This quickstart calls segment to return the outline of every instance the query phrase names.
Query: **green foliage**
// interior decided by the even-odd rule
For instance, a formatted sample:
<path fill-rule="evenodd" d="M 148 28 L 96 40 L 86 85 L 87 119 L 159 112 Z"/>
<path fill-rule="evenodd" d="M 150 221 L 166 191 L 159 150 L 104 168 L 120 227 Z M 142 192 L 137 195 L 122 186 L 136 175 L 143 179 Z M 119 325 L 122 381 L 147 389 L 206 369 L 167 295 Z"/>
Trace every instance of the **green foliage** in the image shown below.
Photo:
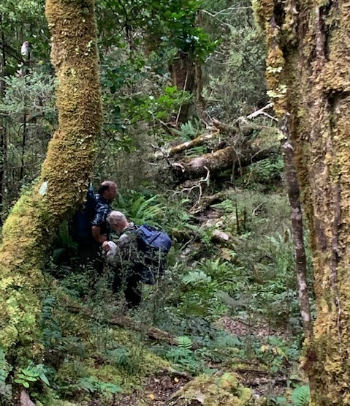
<path fill-rule="evenodd" d="M 310 390 L 309 386 L 305 385 L 294 389 L 291 395 L 291 399 L 292 403 L 293 406 L 308 406 L 310 403 Z"/>
<path fill-rule="evenodd" d="M 143 344 L 139 343 L 132 346 L 128 348 L 125 346 L 119 346 L 115 349 L 107 350 L 107 356 L 106 360 L 110 363 L 114 365 L 120 370 L 124 372 L 129 376 L 136 375 L 141 372 L 141 363 L 145 361 L 144 358 L 144 351 Z"/>
<path fill-rule="evenodd" d="M 184 141 L 188 141 L 193 139 L 197 137 L 203 130 L 198 120 L 193 120 L 188 122 L 180 124 L 180 130 L 175 131 Z"/>
<path fill-rule="evenodd" d="M 263 184 L 269 184 L 273 183 L 276 179 L 280 179 L 283 173 L 284 165 L 282 157 L 278 157 L 276 158 L 270 158 L 254 163 L 249 166 L 248 173 L 244 175 L 244 180 L 246 184 L 258 183 Z"/>
<path fill-rule="evenodd" d="M 115 394 L 121 392 L 122 392 L 122 388 L 119 386 L 108 382 L 104 382 L 99 380 L 94 377 L 90 376 L 90 377 L 83 378 L 79 378 L 76 385 L 75 386 L 76 388 L 81 389 L 87 392 L 92 394 L 96 392 L 98 392 L 104 394 Z"/>
<path fill-rule="evenodd" d="M 45 365 L 41 364 L 34 365 L 31 361 L 26 368 L 21 368 L 19 372 L 18 372 L 14 381 L 15 382 L 22 385 L 26 388 L 28 388 L 34 383 L 40 380 L 48 386 L 50 386 L 47 376 L 47 368 Z"/>
<path fill-rule="evenodd" d="M 211 277 L 206 275 L 207 274 L 200 270 L 198 271 L 192 271 L 190 272 L 182 278 L 182 282 L 186 285 L 192 285 L 197 286 L 202 284 L 206 284 L 211 282 Z"/>
<path fill-rule="evenodd" d="M 54 105 L 55 99 L 53 94 L 55 83 L 55 79 L 42 72 L 31 71 L 30 74 L 23 76 L 11 76 L 4 79 L 6 86 L 6 93 L 4 97 L 0 102 L 0 110 L 8 116 L 16 117 L 19 114 L 27 114 L 33 116 L 47 115 L 48 117 L 52 117 L 55 111 L 55 107 Z"/>
<path fill-rule="evenodd" d="M 4 350 L 0 347 L 0 401 L 3 400 L 8 400 L 10 399 L 12 394 L 11 388 L 12 387 L 6 383 L 8 376 L 12 369 L 11 365 L 6 361 L 6 358 Z"/>
<path fill-rule="evenodd" d="M 126 214 L 127 218 L 131 221 L 138 225 L 145 223 L 159 227 L 161 221 L 164 216 L 166 209 L 165 205 L 161 202 L 159 196 L 155 195 L 151 197 L 146 197 L 140 194 L 135 191 L 130 191 L 124 196 L 119 193 L 118 196 L 118 202 L 117 206 L 119 210 Z"/>
<path fill-rule="evenodd" d="M 112 35 L 114 28 L 112 22 L 116 15 L 118 16 L 120 25 L 127 33 L 137 28 L 143 30 L 146 44 L 151 48 L 157 47 L 160 53 L 165 48 L 173 48 L 190 54 L 199 61 L 203 61 L 213 50 L 215 46 L 215 42 L 211 41 L 207 33 L 195 24 L 196 20 L 196 16 L 202 5 L 202 1 L 184 0 L 181 4 L 181 8 L 176 0 L 170 0 L 150 1 L 146 3 L 139 1 L 127 1 L 123 4 L 115 0 L 105 0 L 100 4 L 104 17 L 104 30 Z M 127 43 L 128 39 L 124 40 L 119 33 L 119 45 Z M 107 34 L 108 41 L 111 41 L 111 37 Z M 140 41 L 135 41 L 132 45 L 136 45 Z"/>
<path fill-rule="evenodd" d="M 310 403 L 310 389 L 308 385 L 304 385 L 298 387 L 293 390 L 290 396 L 286 397 L 277 397 L 274 401 L 275 404 L 281 406 L 308 406 Z"/>
<path fill-rule="evenodd" d="M 203 14 L 204 26 L 209 33 L 213 33 L 214 38 L 220 38 L 221 42 L 216 52 L 212 54 L 206 65 L 206 70 L 210 80 L 204 92 L 206 98 L 209 102 L 209 110 L 212 115 L 228 122 L 240 116 L 250 114 L 256 107 L 267 104 L 265 78 L 265 43 L 261 32 L 255 24 L 250 0 L 236 0 L 233 6 L 229 1 L 220 1 L 216 2 L 206 1 L 204 7 L 207 12 Z"/>
<path fill-rule="evenodd" d="M 178 346 L 186 349 L 190 349 L 192 345 L 192 340 L 187 336 L 181 336 L 177 337 Z"/>

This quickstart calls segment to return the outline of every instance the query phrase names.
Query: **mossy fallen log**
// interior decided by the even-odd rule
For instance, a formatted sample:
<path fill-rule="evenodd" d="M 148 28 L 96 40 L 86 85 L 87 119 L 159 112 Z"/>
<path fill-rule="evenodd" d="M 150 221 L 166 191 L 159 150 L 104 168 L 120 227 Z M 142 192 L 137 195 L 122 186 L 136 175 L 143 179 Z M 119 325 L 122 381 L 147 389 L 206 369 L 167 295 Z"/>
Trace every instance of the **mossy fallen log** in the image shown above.
<path fill-rule="evenodd" d="M 252 148 L 248 148 L 239 154 L 237 152 L 234 148 L 230 146 L 220 150 L 191 159 L 185 159 L 180 162 L 173 163 L 171 169 L 173 173 L 181 182 L 190 179 L 196 179 L 208 175 L 208 171 L 211 174 L 215 174 L 228 169 L 232 169 L 233 173 L 240 170 L 238 169 L 245 167 L 253 163 L 267 158 L 278 153 L 279 151 L 279 146 L 274 145 L 270 147 L 262 149 Z"/>

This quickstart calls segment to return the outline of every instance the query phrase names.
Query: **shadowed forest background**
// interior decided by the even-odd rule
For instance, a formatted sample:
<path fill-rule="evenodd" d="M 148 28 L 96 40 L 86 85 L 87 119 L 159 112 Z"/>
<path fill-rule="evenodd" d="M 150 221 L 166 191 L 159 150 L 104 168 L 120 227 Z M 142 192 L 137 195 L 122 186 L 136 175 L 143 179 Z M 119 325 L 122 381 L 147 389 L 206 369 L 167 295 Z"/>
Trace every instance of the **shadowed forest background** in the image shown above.
<path fill-rule="evenodd" d="M 101 0 L 96 3 L 97 38 L 103 117 L 102 130 L 89 157 L 92 171 L 82 170 L 76 184 L 67 186 L 60 180 L 61 189 L 51 191 L 58 201 L 66 188 L 79 188 L 80 198 L 69 204 L 49 247 L 45 250 L 40 287 L 34 289 L 40 301 L 33 306 L 35 317 L 21 309 L 21 303 L 6 299 L 7 312 L 21 319 L 21 327 L 29 325 L 20 341 L 12 338 L 17 334 L 5 328 L 8 319 L 1 321 L 0 352 L 0 405 L 42 406 L 183 405 L 261 405 L 302 406 L 310 403 L 310 390 L 305 371 L 300 366 L 304 335 L 298 300 L 297 276 L 283 161 L 280 146 L 282 138 L 272 102 L 279 103 L 280 97 L 265 80 L 267 50 L 264 31 L 257 23 L 250 0 Z M 4 224 L 20 196 L 29 196 L 32 186 L 40 179 L 41 193 L 45 195 L 45 176 L 40 175 L 49 142 L 59 127 L 55 88 L 59 85 L 50 56 L 50 34 L 43 0 L 2 0 L 0 9 L 0 225 Z M 152 286 L 144 285 L 141 307 L 127 311 L 122 295 L 114 296 L 111 289 L 112 269 L 107 267 L 92 287 L 93 269 L 81 267 L 68 228 L 69 218 L 81 204 L 90 180 L 96 189 L 105 178 L 118 184 L 118 197 L 112 205 L 138 225 L 146 223 L 165 230 L 173 241 L 164 278 Z M 315 314 L 312 266 L 306 237 L 307 272 L 312 318 Z M 76 161 L 58 150 L 67 167 L 67 178 Z M 26 333 L 34 337 L 30 351 L 26 349 Z M 4 292 L 9 284 L 6 276 L 0 279 Z M 77 90 L 72 86 L 65 96 L 67 100 Z M 80 76 L 72 67 L 71 77 Z"/>

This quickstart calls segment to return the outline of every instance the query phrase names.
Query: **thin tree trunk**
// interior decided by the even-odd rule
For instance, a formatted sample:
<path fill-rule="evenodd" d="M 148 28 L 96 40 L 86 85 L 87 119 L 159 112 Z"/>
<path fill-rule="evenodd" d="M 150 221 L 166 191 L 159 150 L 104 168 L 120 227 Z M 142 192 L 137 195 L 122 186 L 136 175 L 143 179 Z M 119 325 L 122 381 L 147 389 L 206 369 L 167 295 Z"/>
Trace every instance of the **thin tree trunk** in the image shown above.
<path fill-rule="evenodd" d="M 0 250 L 0 341 L 8 356 L 16 360 L 15 368 L 40 355 L 41 348 L 39 344 L 40 292 L 43 281 L 41 270 L 44 263 L 45 253 L 61 221 L 72 212 L 85 195 L 92 167 L 94 151 L 94 141 L 100 133 L 102 117 L 100 88 L 99 83 L 94 0 L 86 0 L 79 2 L 72 0 L 46 0 L 46 15 L 52 35 L 52 49 L 51 58 L 58 78 L 57 101 L 59 116 L 59 127 L 49 145 L 46 159 L 43 164 L 40 178 L 30 191 L 23 194 L 10 214 L 3 227 L 3 238 Z"/>
<path fill-rule="evenodd" d="M 19 177 L 19 181 L 22 181 L 24 176 L 24 170 L 25 164 L 24 160 L 25 154 L 26 141 L 27 135 L 27 115 L 26 110 L 23 115 L 23 125 L 22 142 L 21 161 L 20 173 Z"/>
<path fill-rule="evenodd" d="M 7 153 L 6 129 L 4 117 L 0 111 L 0 176 L 0 225 L 2 225 L 2 215 L 4 203 L 4 194 L 5 186 Z M 3 16 L 4 15 L 0 14 L 0 24 L 1 34 L 2 50 L 0 64 L 0 100 L 4 99 L 6 88 L 4 79 L 5 77 L 6 62 L 5 41 L 5 37 L 3 23 Z"/>
<path fill-rule="evenodd" d="M 195 64 L 191 55 L 183 51 L 179 51 L 177 58 L 174 59 L 173 63 L 169 66 L 169 70 L 171 74 L 174 83 L 179 90 L 187 91 L 191 94 L 193 94 L 195 90 L 196 76 L 196 68 Z M 176 122 L 184 123 L 188 121 L 192 102 L 187 103 L 182 105 L 179 110 L 177 115 Z"/>
<path fill-rule="evenodd" d="M 307 279 L 307 260 L 304 242 L 304 235 L 303 218 L 300 200 L 300 195 L 296 169 L 294 161 L 294 150 L 290 142 L 289 117 L 287 113 L 281 128 L 285 136 L 282 146 L 282 151 L 284 159 L 286 183 L 289 201 L 291 208 L 291 215 L 292 233 L 295 250 L 296 260 L 296 267 L 298 287 L 299 304 L 301 313 L 305 337 L 310 345 L 313 341 L 313 331 L 309 297 Z"/>
<path fill-rule="evenodd" d="M 26 92 L 24 92 L 24 101 L 23 124 L 22 142 L 21 161 L 21 165 L 20 170 L 19 181 L 22 181 L 24 176 L 25 159 L 25 152 L 27 136 L 27 101 Z M 29 74 L 30 57 L 30 46 L 27 41 L 22 44 L 21 52 L 24 60 L 23 66 L 21 70 L 21 73 L 24 78 Z"/>

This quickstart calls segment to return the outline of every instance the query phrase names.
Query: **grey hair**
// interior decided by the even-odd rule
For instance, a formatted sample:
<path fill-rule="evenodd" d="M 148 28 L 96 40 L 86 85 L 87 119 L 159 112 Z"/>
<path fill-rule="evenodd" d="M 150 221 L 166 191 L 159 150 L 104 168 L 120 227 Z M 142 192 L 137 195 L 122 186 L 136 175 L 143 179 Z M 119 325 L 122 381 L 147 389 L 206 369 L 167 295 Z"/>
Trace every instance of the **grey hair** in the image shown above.
<path fill-rule="evenodd" d="M 122 223 L 127 221 L 127 219 L 125 215 L 121 212 L 117 211 L 112 211 L 107 217 L 107 221 L 110 226 L 113 223 Z"/>

